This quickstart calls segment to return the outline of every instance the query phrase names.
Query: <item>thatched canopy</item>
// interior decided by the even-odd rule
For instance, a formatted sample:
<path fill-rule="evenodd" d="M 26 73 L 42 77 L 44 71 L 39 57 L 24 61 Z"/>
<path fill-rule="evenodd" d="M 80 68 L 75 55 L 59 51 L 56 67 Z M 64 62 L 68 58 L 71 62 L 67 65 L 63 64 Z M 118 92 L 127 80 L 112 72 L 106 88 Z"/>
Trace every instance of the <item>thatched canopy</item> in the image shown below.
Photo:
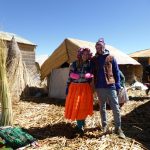
<path fill-rule="evenodd" d="M 145 49 L 147 50 L 141 50 L 133 53 L 128 56 L 132 57 L 150 57 L 150 49 Z"/>
<path fill-rule="evenodd" d="M 42 64 L 41 69 L 41 78 L 43 79 L 50 74 L 53 69 L 58 68 L 65 62 L 70 63 L 77 59 L 76 58 L 78 48 L 83 47 L 89 47 L 94 55 L 96 51 L 95 47 L 95 43 L 80 40 L 76 39 L 68 38 L 61 43 L 59 47 L 55 49 L 51 56 Z M 107 48 L 114 57 L 115 57 L 118 62 L 118 64 L 126 64 L 139 65 L 141 64 L 127 55 L 119 50 L 109 45 L 106 45 L 106 50 Z"/>

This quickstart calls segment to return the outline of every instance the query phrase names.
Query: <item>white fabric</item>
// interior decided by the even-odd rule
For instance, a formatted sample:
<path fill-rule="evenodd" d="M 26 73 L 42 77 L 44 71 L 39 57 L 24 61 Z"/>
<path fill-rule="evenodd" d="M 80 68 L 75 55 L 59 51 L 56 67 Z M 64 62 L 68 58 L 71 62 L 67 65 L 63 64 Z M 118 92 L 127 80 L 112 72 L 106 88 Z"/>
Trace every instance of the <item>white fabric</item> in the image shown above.
<path fill-rule="evenodd" d="M 51 74 L 50 76 L 49 85 L 49 97 L 54 98 L 64 99 L 66 96 L 65 94 L 67 81 L 68 79 L 69 72 L 69 68 L 60 68 L 58 69 L 54 69 Z"/>
<path fill-rule="evenodd" d="M 118 95 L 119 103 L 120 104 L 125 103 L 129 100 L 125 86 L 123 89 L 122 87 L 120 94 Z"/>
<path fill-rule="evenodd" d="M 135 83 L 131 85 L 131 88 L 135 90 L 137 89 L 140 90 L 147 90 L 148 89 L 147 86 L 146 87 L 143 83 L 136 81 Z"/>

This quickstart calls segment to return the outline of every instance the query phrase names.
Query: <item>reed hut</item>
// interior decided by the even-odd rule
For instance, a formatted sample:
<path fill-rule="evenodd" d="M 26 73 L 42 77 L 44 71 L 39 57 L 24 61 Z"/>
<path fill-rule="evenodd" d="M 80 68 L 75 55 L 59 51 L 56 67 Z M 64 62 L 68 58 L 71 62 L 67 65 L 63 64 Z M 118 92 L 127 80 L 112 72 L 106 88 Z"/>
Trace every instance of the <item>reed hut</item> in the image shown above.
<path fill-rule="evenodd" d="M 65 95 L 66 81 L 68 77 L 69 67 L 68 69 L 69 64 L 76 60 L 77 50 L 81 47 L 85 47 L 90 48 L 94 55 L 96 51 L 95 47 L 95 43 L 90 42 L 76 39 L 68 38 L 67 38 L 58 46 L 47 60 L 42 64 L 41 69 L 41 77 L 43 80 L 46 76 L 48 82 L 49 96 L 49 97 L 60 98 L 65 98 Z M 119 50 L 109 45 L 106 45 L 106 49 L 108 49 L 109 50 L 111 55 L 113 55 L 116 59 L 120 67 L 120 68 L 124 74 L 127 82 L 130 82 L 137 76 L 137 78 L 141 78 L 142 72 L 142 68 L 140 63 L 139 63 L 135 60 Z M 137 75 L 137 70 L 138 70 L 138 74 Z"/>
<path fill-rule="evenodd" d="M 149 80 L 147 79 L 148 77 L 145 72 L 146 67 L 149 65 L 150 65 L 150 49 L 147 49 L 143 50 L 137 51 L 128 55 L 140 63 L 143 67 L 143 76 L 142 80 L 143 82 L 147 82 Z"/>
<path fill-rule="evenodd" d="M 27 67 L 27 68 L 31 70 L 35 68 L 35 53 L 36 47 L 37 45 L 28 40 L 17 35 L 13 33 L 4 32 L 0 31 L 0 39 L 2 39 L 6 44 L 7 48 L 9 48 L 12 38 L 13 37 L 14 37 L 17 43 L 22 55 L 22 59 L 24 63 L 25 61 L 25 63 Z"/>
<path fill-rule="evenodd" d="M 7 75 L 9 87 L 11 95 L 15 101 L 17 101 L 22 97 L 30 96 L 32 92 L 34 96 L 36 93 L 31 90 L 30 91 L 31 87 L 35 87 L 35 89 L 39 88 L 40 86 L 41 81 L 40 78 L 40 73 L 35 62 L 35 51 L 36 45 L 27 40 L 24 39 L 14 34 L 4 32 L 0 32 L 0 39 L 2 39 L 5 44 L 6 48 L 6 55 L 7 59 L 6 61 L 7 71 Z"/>

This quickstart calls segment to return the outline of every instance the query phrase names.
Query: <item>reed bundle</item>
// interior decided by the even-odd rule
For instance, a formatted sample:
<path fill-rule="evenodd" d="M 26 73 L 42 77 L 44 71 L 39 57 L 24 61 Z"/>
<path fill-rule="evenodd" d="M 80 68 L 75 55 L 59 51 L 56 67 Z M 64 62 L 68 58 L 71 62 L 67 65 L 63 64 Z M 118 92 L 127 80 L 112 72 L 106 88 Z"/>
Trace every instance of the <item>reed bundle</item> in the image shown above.
<path fill-rule="evenodd" d="M 7 80 L 6 69 L 6 53 L 7 49 L 5 44 L 2 39 L 1 41 L 0 39 L 0 96 L 1 106 L 2 112 L 1 110 L 2 115 L 1 113 L 1 119 L 0 124 L 1 126 L 12 125 L 13 122 L 11 121 L 13 120 L 12 117 L 13 116 L 12 113 L 12 104 L 10 95 L 9 88 Z"/>

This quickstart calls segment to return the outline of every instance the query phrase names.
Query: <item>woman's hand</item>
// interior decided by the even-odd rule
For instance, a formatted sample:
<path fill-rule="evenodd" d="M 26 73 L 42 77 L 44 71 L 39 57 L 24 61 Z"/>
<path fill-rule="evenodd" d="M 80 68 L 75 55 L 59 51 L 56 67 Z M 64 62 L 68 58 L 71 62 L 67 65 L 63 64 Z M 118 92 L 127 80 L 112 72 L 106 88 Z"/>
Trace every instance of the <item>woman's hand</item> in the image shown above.
<path fill-rule="evenodd" d="M 94 75 L 90 73 L 86 73 L 84 77 L 87 79 L 93 78 L 94 76 Z"/>
<path fill-rule="evenodd" d="M 79 74 L 74 73 L 70 73 L 70 78 L 75 79 L 79 79 L 80 78 Z"/>

